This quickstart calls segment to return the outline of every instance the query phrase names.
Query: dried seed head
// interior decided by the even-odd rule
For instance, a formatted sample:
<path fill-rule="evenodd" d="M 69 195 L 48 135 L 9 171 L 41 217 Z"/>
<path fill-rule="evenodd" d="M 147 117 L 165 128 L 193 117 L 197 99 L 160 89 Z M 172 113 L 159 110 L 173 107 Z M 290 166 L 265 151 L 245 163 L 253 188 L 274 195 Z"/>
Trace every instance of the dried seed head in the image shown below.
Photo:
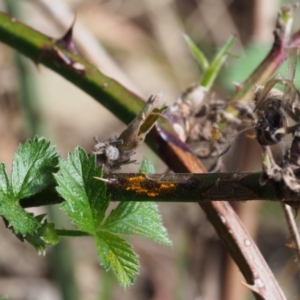
<path fill-rule="evenodd" d="M 108 145 L 105 149 L 105 154 L 108 160 L 111 161 L 115 161 L 120 157 L 120 153 L 118 149 L 114 146 L 112 145 Z"/>

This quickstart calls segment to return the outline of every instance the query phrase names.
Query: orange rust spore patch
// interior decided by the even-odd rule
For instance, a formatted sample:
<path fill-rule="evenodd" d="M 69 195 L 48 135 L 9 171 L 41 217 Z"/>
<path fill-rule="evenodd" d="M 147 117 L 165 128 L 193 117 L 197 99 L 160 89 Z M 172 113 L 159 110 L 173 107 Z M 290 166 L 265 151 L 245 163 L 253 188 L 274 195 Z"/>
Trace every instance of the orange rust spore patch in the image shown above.
<path fill-rule="evenodd" d="M 171 183 L 167 184 L 169 183 L 162 183 L 161 185 L 160 183 L 160 188 L 164 190 L 169 190 L 175 188 L 175 184 Z"/>
<path fill-rule="evenodd" d="M 151 197 L 155 197 L 161 195 L 162 193 L 176 188 L 175 184 L 173 183 L 161 183 L 147 180 L 144 175 L 139 175 L 141 176 L 136 176 L 128 178 L 127 181 L 126 191 L 131 191 L 137 194 L 143 195 L 143 194 L 148 196 Z"/>

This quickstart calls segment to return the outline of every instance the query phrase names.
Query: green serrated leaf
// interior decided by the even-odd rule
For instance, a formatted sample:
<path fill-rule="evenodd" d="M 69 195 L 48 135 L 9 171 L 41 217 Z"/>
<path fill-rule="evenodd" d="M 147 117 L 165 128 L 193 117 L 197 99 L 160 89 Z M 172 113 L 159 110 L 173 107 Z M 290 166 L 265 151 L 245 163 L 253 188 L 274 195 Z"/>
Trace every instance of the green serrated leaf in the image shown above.
<path fill-rule="evenodd" d="M 107 271 L 111 268 L 117 276 L 119 282 L 122 287 L 125 288 L 129 287 L 134 281 L 135 278 L 138 273 L 139 263 L 136 255 L 129 244 L 125 240 L 118 236 L 109 232 L 98 230 L 96 237 L 96 241 L 98 256 L 100 259 L 101 263 Z"/>
<path fill-rule="evenodd" d="M 40 228 L 39 226 L 37 233 L 30 235 L 28 235 L 24 238 L 31 244 L 35 247 L 39 255 L 44 254 L 47 247 L 50 246 L 56 245 L 59 241 L 58 235 L 56 234 L 55 227 L 54 223 L 48 223 L 46 219 Z M 41 222 L 45 215 L 35 216 L 36 220 L 37 220 Z"/>
<path fill-rule="evenodd" d="M 38 229 L 40 225 L 40 224 L 32 215 L 28 213 L 18 204 L 16 204 L 12 203 L 10 198 L 5 197 L 1 199 L 0 206 L 0 215 L 4 217 L 9 223 L 9 225 L 13 227 L 15 233 L 24 236 L 35 233 Z"/>
<path fill-rule="evenodd" d="M 53 173 L 57 171 L 58 157 L 54 146 L 51 146 L 49 141 L 41 137 L 37 137 L 32 140 L 28 140 L 25 144 L 20 146 L 15 154 L 12 167 L 12 185 L 14 196 L 14 200 L 17 201 L 22 198 L 25 198 L 39 192 L 47 186 L 53 181 Z"/>
<path fill-rule="evenodd" d="M 218 52 L 215 57 L 206 71 L 203 75 L 203 77 L 200 84 L 208 89 L 210 89 L 213 84 L 215 79 L 219 73 L 221 68 L 226 60 L 227 59 L 228 53 L 234 42 L 235 38 L 232 36 L 228 38 L 228 39 Z"/>
<path fill-rule="evenodd" d="M 36 233 L 40 226 L 40 222 L 22 208 L 18 202 L 21 198 L 25 198 L 39 192 L 53 181 L 53 177 L 52 172 L 57 171 L 58 158 L 54 147 L 50 146 L 50 142 L 42 138 L 37 138 L 27 141 L 25 144 L 20 146 L 15 154 L 12 169 L 12 181 L 10 184 L 4 164 L 0 164 L 0 215 L 6 219 L 16 234 L 20 234 L 23 236 Z"/>
<path fill-rule="evenodd" d="M 196 60 L 199 65 L 203 70 L 205 72 L 209 66 L 209 63 L 205 55 L 204 54 L 193 41 L 188 35 L 184 34 L 183 35 L 185 40 L 188 46 L 190 51 Z"/>
<path fill-rule="evenodd" d="M 108 231 L 112 232 L 116 234 L 123 234 L 141 236 L 166 245 L 173 245 L 169 238 L 166 230 L 162 223 L 159 211 L 156 203 L 152 202 L 122 202 L 113 210 L 104 223 L 102 228 Z"/>
<path fill-rule="evenodd" d="M 139 265 L 136 256 L 131 247 L 125 240 L 112 233 L 104 231 L 100 227 L 109 203 L 109 200 L 106 194 L 106 187 L 104 182 L 95 180 L 95 177 L 102 177 L 102 168 L 96 166 L 96 159 L 94 155 L 89 157 L 82 149 L 77 148 L 73 154 L 69 154 L 66 161 L 60 160 L 61 175 L 55 175 L 58 185 L 57 190 L 66 201 L 62 207 L 80 229 L 93 235 L 96 241 L 98 252 L 98 257 L 107 271 L 110 267 L 114 271 L 122 287 L 127 287 L 133 282 L 138 270 Z"/>
<path fill-rule="evenodd" d="M 103 220 L 109 203 L 109 199 L 106 194 L 106 188 L 105 183 L 97 180 L 93 177 L 102 177 L 102 168 L 96 166 L 96 159 L 94 155 L 89 157 L 82 148 L 77 148 L 74 152 L 74 154 L 69 154 L 66 161 L 60 160 L 61 175 L 55 175 L 55 178 L 58 184 L 57 190 L 62 197 L 66 200 L 62 205 L 62 209 L 73 219 L 73 223 L 77 225 L 81 230 L 94 235 Z"/>

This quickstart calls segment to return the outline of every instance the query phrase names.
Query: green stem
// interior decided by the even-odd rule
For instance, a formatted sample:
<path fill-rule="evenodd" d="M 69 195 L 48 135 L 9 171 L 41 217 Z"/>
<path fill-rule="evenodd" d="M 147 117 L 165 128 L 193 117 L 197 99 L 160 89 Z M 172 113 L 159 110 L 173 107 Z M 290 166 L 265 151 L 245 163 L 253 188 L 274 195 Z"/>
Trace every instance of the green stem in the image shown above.
<path fill-rule="evenodd" d="M 58 236 L 65 237 L 79 237 L 92 236 L 89 233 L 77 230 L 71 230 L 59 229 L 55 229 L 55 231 Z"/>
<path fill-rule="evenodd" d="M 168 202 L 197 202 L 202 203 L 227 200 L 234 201 L 259 200 L 282 201 L 288 198 L 283 185 L 269 183 L 263 186 L 259 183 L 262 173 L 221 173 L 189 174 L 185 173 L 167 174 L 142 174 L 126 173 L 110 174 L 103 180 L 107 180 L 107 192 L 110 196 L 112 201 L 129 201 L 138 202 L 145 201 Z M 65 201 L 56 193 L 54 185 L 28 198 L 19 200 L 23 208 L 57 204 Z M 289 201 L 300 201 L 300 195 L 289 195 Z"/>
<path fill-rule="evenodd" d="M 98 102 L 114 113 L 119 119 L 128 124 L 143 107 L 144 103 L 142 99 L 119 84 L 119 83 L 103 74 L 95 67 L 82 58 L 56 44 L 54 40 L 31 28 L 19 22 L 14 18 L 0 12 L 0 41 L 12 47 L 32 60 L 36 64 L 42 64 L 56 72 L 71 82 L 91 96 Z M 73 63 L 77 62 L 77 66 Z M 82 66 L 79 69 L 78 65 Z"/>

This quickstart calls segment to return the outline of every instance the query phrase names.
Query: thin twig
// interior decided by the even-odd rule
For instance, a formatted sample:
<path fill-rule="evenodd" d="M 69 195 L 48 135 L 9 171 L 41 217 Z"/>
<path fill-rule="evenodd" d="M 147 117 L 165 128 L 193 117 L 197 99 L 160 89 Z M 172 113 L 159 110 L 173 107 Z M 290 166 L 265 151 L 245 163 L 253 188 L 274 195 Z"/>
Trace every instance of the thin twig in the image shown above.
<path fill-rule="evenodd" d="M 295 217 L 293 213 L 292 208 L 288 205 L 282 203 L 283 210 L 285 215 L 286 221 L 288 225 L 288 229 L 290 234 L 291 243 L 290 247 L 294 250 L 295 253 L 297 258 L 297 262 L 300 268 L 300 238 L 299 233 L 296 222 L 295 221 Z"/>

